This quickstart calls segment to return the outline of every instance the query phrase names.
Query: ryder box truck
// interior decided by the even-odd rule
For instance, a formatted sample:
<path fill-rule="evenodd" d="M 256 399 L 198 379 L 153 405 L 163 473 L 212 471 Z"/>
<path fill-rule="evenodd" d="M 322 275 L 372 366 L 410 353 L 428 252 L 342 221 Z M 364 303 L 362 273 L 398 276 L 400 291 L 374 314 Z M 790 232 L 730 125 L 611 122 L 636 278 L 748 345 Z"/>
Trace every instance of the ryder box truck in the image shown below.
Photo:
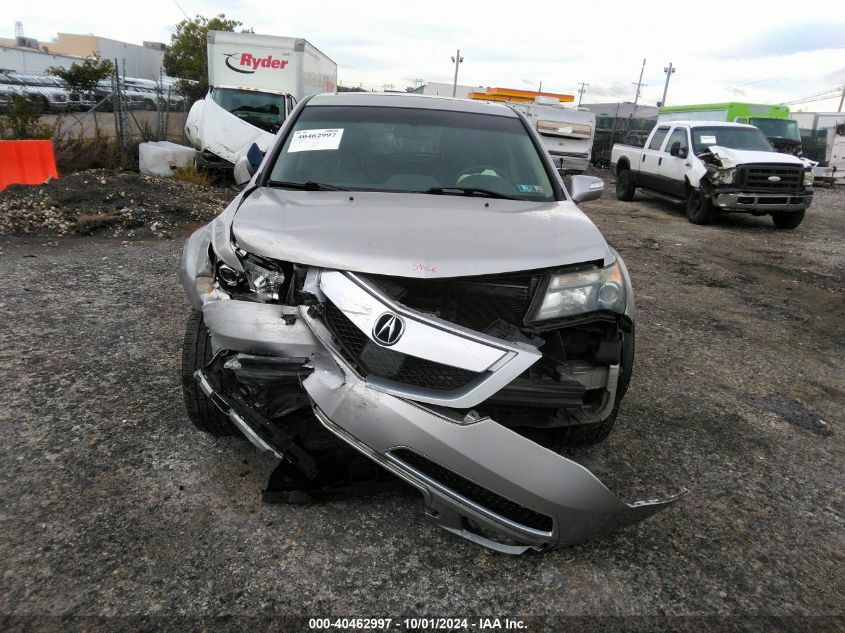
<path fill-rule="evenodd" d="M 205 97 L 193 104 L 186 120 L 185 132 L 191 144 L 199 151 L 198 162 L 206 166 L 231 166 L 243 150 L 255 142 L 263 152 L 269 148 L 277 131 L 300 99 L 311 94 L 336 91 L 338 65 L 305 39 L 244 33 L 209 31 L 207 41 L 209 90 Z"/>

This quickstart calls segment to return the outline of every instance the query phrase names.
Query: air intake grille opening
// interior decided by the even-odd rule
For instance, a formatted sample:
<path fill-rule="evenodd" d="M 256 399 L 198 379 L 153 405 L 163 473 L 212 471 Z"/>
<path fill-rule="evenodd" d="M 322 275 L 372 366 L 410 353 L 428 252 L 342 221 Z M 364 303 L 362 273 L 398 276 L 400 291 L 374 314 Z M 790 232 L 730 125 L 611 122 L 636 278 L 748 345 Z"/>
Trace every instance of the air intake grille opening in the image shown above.
<path fill-rule="evenodd" d="M 451 490 L 498 515 L 521 525 L 544 532 L 553 532 L 553 519 L 548 516 L 525 507 L 479 485 L 409 449 L 398 449 L 391 452 L 393 456 Z"/>
<path fill-rule="evenodd" d="M 372 341 L 336 306 L 327 300 L 324 321 L 340 348 L 342 355 L 363 376 L 372 375 L 409 385 L 440 391 L 452 391 L 462 388 L 478 377 L 479 373 L 407 355 L 380 346 Z"/>
<path fill-rule="evenodd" d="M 772 192 L 793 192 L 801 190 L 803 186 L 803 167 L 790 165 L 767 165 L 753 165 L 741 166 L 737 168 L 736 185 L 752 190 Z"/>

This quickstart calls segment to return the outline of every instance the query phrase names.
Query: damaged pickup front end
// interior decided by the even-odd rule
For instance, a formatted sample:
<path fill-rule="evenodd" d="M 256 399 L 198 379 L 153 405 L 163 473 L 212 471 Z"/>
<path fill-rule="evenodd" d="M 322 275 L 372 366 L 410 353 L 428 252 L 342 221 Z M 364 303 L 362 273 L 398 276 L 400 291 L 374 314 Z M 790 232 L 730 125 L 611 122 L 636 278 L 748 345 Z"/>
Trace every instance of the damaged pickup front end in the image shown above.
<path fill-rule="evenodd" d="M 724 211 L 746 212 L 755 215 L 764 215 L 776 212 L 794 212 L 806 210 L 812 204 L 813 192 L 811 186 L 813 182 L 812 170 L 809 164 L 795 159 L 791 162 L 772 162 L 774 153 L 764 152 L 740 151 L 713 145 L 698 155 L 699 160 L 692 163 L 686 173 L 686 178 L 692 187 L 700 189 L 706 198 L 711 199 L 714 207 Z M 780 154 L 773 158 L 781 159 Z"/>
<path fill-rule="evenodd" d="M 205 397 L 256 446 L 294 465 L 307 478 L 320 479 L 319 467 L 312 455 L 285 430 L 285 417 L 309 407 L 323 427 L 380 466 L 421 491 L 428 517 L 442 528 L 497 551 L 515 553 L 575 544 L 646 518 L 676 499 L 625 504 L 583 466 L 554 452 L 563 437 L 587 444 L 608 431 L 629 381 L 633 357 L 633 304 L 627 272 L 620 258 L 610 250 L 611 261 L 521 274 L 466 276 L 434 280 L 354 273 L 321 266 L 277 262 L 250 254 L 234 246 L 227 230 L 233 209 L 189 238 L 183 257 L 180 280 L 209 333 L 212 359 L 194 373 Z M 562 287 L 568 279 L 571 285 L 599 284 L 597 311 L 581 317 L 532 322 L 555 284 Z"/>

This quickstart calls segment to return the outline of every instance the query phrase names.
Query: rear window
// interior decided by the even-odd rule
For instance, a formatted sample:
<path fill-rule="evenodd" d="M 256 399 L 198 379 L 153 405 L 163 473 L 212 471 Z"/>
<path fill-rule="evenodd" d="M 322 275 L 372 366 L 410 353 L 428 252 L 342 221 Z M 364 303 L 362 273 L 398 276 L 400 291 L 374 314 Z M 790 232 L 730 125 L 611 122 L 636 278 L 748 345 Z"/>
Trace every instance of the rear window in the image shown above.
<path fill-rule="evenodd" d="M 659 150 L 669 130 L 669 127 L 659 127 L 655 132 L 653 137 L 648 146 L 648 149 L 655 150 Z"/>

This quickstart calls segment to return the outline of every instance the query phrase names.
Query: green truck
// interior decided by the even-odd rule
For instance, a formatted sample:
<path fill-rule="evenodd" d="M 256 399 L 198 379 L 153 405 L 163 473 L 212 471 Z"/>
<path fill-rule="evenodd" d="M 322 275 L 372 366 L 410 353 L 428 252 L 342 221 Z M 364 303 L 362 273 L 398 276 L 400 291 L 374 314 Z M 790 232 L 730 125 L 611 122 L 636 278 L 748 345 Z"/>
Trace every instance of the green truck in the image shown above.
<path fill-rule="evenodd" d="M 801 154 L 802 146 L 798 123 L 791 116 L 788 106 L 745 103 L 737 102 L 717 103 L 662 107 L 659 111 L 658 122 L 681 121 L 706 121 L 733 122 L 753 125 L 763 132 L 778 152 L 796 155 Z"/>

